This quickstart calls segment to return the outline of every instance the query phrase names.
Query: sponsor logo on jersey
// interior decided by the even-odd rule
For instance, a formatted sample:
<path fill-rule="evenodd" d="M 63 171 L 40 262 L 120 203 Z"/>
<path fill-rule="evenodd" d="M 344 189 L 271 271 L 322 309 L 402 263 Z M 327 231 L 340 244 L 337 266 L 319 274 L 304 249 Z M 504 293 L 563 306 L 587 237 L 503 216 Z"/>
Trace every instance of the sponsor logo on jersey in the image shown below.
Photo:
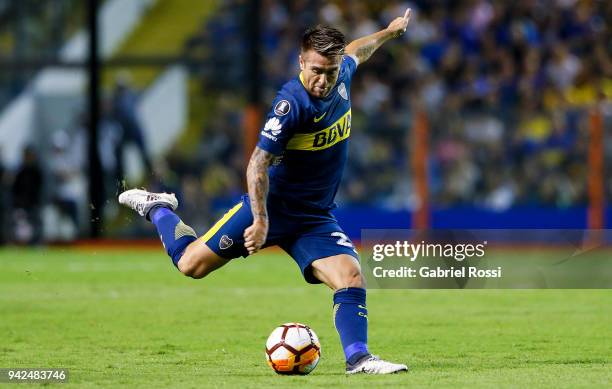
<path fill-rule="evenodd" d="M 262 135 L 274 141 L 278 141 L 276 136 L 281 132 L 282 125 L 277 117 L 273 117 L 268 120 L 265 125 L 263 131 L 261 131 L 261 135 Z"/>
<path fill-rule="evenodd" d="M 219 248 L 223 250 L 230 248 L 233 244 L 233 240 L 227 235 L 223 235 L 220 240 L 219 243 Z"/>
<path fill-rule="evenodd" d="M 341 141 L 345 140 L 350 136 L 351 124 L 351 110 L 349 109 L 346 113 L 330 126 L 322 130 L 313 133 L 295 134 L 290 140 L 287 145 L 287 149 L 294 150 L 302 150 L 313 151 L 322 150 L 330 147 Z"/>
<path fill-rule="evenodd" d="M 275 105 L 274 110 L 275 114 L 279 116 L 283 116 L 290 112 L 290 103 L 286 100 L 281 100 Z"/>
<path fill-rule="evenodd" d="M 327 112 L 324 113 L 320 116 L 317 118 L 318 117 L 314 117 L 314 123 L 318 123 L 320 121 L 326 116 Z"/>

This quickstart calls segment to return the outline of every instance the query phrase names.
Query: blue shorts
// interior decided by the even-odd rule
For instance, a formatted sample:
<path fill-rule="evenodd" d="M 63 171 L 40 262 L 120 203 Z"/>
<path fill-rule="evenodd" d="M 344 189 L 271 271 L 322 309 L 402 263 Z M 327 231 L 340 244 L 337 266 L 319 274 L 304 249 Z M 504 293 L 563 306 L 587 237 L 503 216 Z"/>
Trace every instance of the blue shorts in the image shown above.
<path fill-rule="evenodd" d="M 287 205 L 283 200 L 270 197 L 267 202 L 269 223 L 269 229 L 266 242 L 263 247 L 278 245 L 296 261 L 306 281 L 313 284 L 322 282 L 313 276 L 311 264 L 314 260 L 341 254 L 348 254 L 359 260 L 358 254 L 351 241 L 338 224 L 334 216 L 329 211 L 315 211 L 303 212 Z M 248 195 L 244 195 L 239 203 L 228 211 L 211 229 L 200 238 L 212 251 L 223 258 L 230 259 L 249 256 L 248 252 L 244 246 L 244 230 L 252 224 L 253 219 Z"/>

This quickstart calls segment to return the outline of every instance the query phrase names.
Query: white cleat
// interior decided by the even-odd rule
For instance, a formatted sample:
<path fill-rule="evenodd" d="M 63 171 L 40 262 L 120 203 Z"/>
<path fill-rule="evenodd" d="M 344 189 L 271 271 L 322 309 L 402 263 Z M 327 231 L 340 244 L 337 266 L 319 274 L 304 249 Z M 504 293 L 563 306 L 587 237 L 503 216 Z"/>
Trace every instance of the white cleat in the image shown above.
<path fill-rule="evenodd" d="M 130 189 L 120 194 L 118 198 L 119 203 L 124 205 L 136 211 L 142 216 L 146 216 L 151 209 L 156 206 L 164 206 L 175 210 L 179 205 L 174 193 L 154 193 L 139 189 Z"/>
<path fill-rule="evenodd" d="M 408 369 L 407 365 L 393 363 L 382 360 L 379 357 L 371 355 L 364 358 L 352 366 L 347 366 L 346 374 L 356 374 L 360 373 L 369 374 L 390 374 L 402 372 L 406 372 Z"/>

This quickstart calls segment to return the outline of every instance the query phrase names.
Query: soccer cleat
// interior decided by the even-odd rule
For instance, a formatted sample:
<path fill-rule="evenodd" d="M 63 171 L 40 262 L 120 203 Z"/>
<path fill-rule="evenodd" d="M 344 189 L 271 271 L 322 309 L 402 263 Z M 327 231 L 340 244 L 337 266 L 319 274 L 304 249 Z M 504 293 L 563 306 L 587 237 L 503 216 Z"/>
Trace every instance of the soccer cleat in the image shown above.
<path fill-rule="evenodd" d="M 369 374 L 390 374 L 407 371 L 408 367 L 403 364 L 397 364 L 381 360 L 378 356 L 368 355 L 363 358 L 353 365 L 347 365 L 346 374 L 356 374 L 360 373 Z"/>
<path fill-rule="evenodd" d="M 178 207 L 178 202 L 174 194 L 175 193 L 154 193 L 139 189 L 130 189 L 120 194 L 118 198 L 120 204 L 122 204 L 136 211 L 142 216 L 146 216 L 151 209 L 156 206 L 164 206 L 174 210 Z"/>

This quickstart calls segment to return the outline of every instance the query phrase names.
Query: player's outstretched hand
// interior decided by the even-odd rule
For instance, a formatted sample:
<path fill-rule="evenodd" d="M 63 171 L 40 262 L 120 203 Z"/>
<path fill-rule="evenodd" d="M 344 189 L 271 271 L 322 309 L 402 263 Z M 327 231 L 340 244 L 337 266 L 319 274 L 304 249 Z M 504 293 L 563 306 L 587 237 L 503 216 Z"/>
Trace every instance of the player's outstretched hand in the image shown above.
<path fill-rule="evenodd" d="M 252 225 L 245 229 L 244 234 L 245 243 L 244 244 L 249 254 L 253 254 L 257 252 L 262 246 L 265 242 L 267 235 L 268 230 L 268 226 L 267 221 L 259 220 L 255 220 Z"/>
<path fill-rule="evenodd" d="M 405 13 L 403 17 L 398 17 L 391 22 L 387 28 L 387 30 L 391 32 L 394 37 L 399 37 L 405 32 L 411 17 L 411 10 L 412 9 L 408 8 Z"/>

